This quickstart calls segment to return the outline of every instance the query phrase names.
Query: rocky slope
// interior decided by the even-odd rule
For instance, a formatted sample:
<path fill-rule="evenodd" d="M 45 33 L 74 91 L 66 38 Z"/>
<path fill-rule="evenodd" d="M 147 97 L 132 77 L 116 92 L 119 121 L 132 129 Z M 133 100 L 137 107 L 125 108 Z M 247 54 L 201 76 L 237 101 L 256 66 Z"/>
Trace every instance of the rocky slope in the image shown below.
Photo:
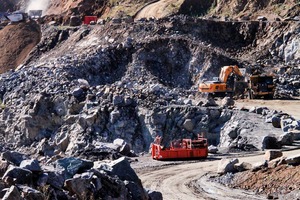
<path fill-rule="evenodd" d="M 59 149 L 73 152 L 81 148 L 76 141 L 82 141 L 79 145 L 87 145 L 89 140 L 111 141 L 117 137 L 124 138 L 137 151 L 146 150 L 152 138 L 157 134 L 169 132 L 164 129 L 174 122 L 161 121 L 157 126 L 152 121 L 151 116 L 159 113 L 163 116 L 167 116 L 170 108 L 161 106 L 188 104 L 192 96 L 188 96 L 197 85 L 198 79 L 217 75 L 220 66 L 235 63 L 245 67 L 259 58 L 264 58 L 264 62 L 270 62 L 274 63 L 275 59 L 270 59 L 270 53 L 266 50 L 264 55 L 262 49 L 268 46 L 273 47 L 273 41 L 269 40 L 270 44 L 252 46 L 254 41 L 259 41 L 264 37 L 268 37 L 269 26 L 258 22 L 251 24 L 240 22 L 238 26 L 229 22 L 221 24 L 216 22 L 184 17 L 176 17 L 169 19 L 146 23 L 126 24 L 108 24 L 104 26 L 74 28 L 62 30 L 52 26 L 44 26 L 42 40 L 27 60 L 27 64 L 21 70 L 4 74 L 2 80 L 2 97 L 5 108 L 2 113 L 4 125 L 2 129 L 6 134 L 6 142 L 20 141 L 14 145 L 29 144 L 47 138 L 54 141 Z M 179 108 L 173 119 L 180 120 L 169 128 L 179 132 L 187 115 L 182 120 L 176 119 L 183 109 Z M 205 114 L 210 120 L 205 111 L 199 111 L 199 121 L 194 122 L 197 126 L 192 127 L 194 133 L 201 131 L 201 115 Z M 218 23 L 219 31 L 223 33 L 224 37 L 219 37 L 219 32 L 208 35 L 214 28 Z M 295 26 L 289 23 L 283 23 L 279 26 L 282 30 Z M 202 129 L 206 132 L 210 131 L 216 127 L 211 125 Z M 243 46 L 243 54 L 248 60 L 242 60 L 242 53 L 236 50 Z M 283 58 L 278 61 L 278 67 L 286 65 Z M 257 49 L 261 49 L 261 55 L 253 54 Z M 241 32 L 246 27 L 253 32 Z M 151 114 L 154 107 L 159 107 Z M 291 36 L 288 41 L 293 40 Z M 61 148 L 59 144 L 64 144 Z M 187 110 L 182 113 L 190 112 Z"/>
<path fill-rule="evenodd" d="M 162 135 L 164 144 L 175 138 L 192 137 L 199 133 L 205 133 L 210 143 L 239 150 L 252 150 L 270 147 L 271 141 L 281 146 L 283 139 L 292 137 L 282 135 L 299 129 L 299 123 L 291 117 L 262 108 L 251 110 L 251 114 L 244 111 L 228 109 L 226 105 L 218 107 L 213 100 L 206 101 L 197 97 L 196 89 L 200 79 L 218 76 L 221 66 L 235 64 L 246 68 L 248 72 L 258 67 L 267 73 L 275 74 L 278 87 L 277 96 L 299 96 L 300 90 L 299 78 L 300 74 L 299 34 L 300 29 L 298 21 L 233 21 L 216 17 L 210 20 L 182 15 L 177 15 L 157 20 L 153 19 L 127 23 L 123 21 L 113 20 L 103 25 L 70 27 L 66 26 L 56 26 L 46 23 L 41 26 L 42 38 L 38 28 L 28 33 L 33 40 L 27 44 L 31 47 L 40 41 L 25 59 L 30 49 L 16 58 L 11 56 L 10 61 L 25 61 L 17 70 L 9 70 L 11 65 L 17 66 L 20 62 L 9 65 L 3 62 L 2 69 L 8 72 L 1 74 L 0 85 L 1 110 L 0 115 L 0 148 L 2 153 L 17 149 L 38 158 L 41 165 L 52 164 L 56 169 L 42 169 L 46 174 L 60 171 L 53 161 L 60 157 L 78 156 L 95 161 L 109 158 L 116 159 L 115 152 L 120 152 L 126 156 L 132 156 L 140 152 L 148 151 L 151 142 L 156 135 Z M 99 16 L 116 16 L 118 12 L 113 10 L 119 8 L 126 4 L 129 10 L 118 15 L 132 14 L 132 2 L 94 1 L 50 1 L 48 13 L 56 11 L 64 14 L 65 22 L 74 14 L 95 14 Z M 60 184 L 58 188 L 48 179 L 45 184 L 51 189 L 75 192 L 71 186 L 82 179 L 90 183 L 96 197 L 109 198 L 115 194 L 101 196 L 95 184 L 100 178 L 103 182 L 103 190 L 109 186 L 110 176 L 116 175 L 107 165 L 93 170 L 89 167 L 82 171 L 90 173 L 87 177 L 80 171 L 72 174 L 73 182 L 66 186 L 62 185 L 66 179 L 65 171 L 57 176 Z M 14 53 L 29 35 L 20 27 L 37 26 L 33 21 L 6 27 L 0 31 L 5 40 L 1 38 L 2 47 Z M 119 195 L 130 195 L 125 192 L 137 186 L 128 184 L 125 186 L 117 178 Z M 3 184 L 6 189 L 19 183 L 10 182 L 11 178 L 15 178 L 6 166 L 4 171 L 10 174 Z M 15 27 L 23 36 L 8 43 L 13 35 L 5 32 Z M 212 13 L 227 13 L 221 8 L 214 10 L 207 4 L 200 9 L 208 9 Z M 137 11 L 150 1 L 139 1 L 133 9 Z M 245 3 L 245 9 L 255 6 L 264 9 L 270 8 L 258 4 Z M 117 147 L 110 144 L 116 139 L 123 139 L 122 144 Z M 3 155 L 1 156 L 15 167 L 20 167 L 20 163 L 15 163 Z M 266 116 L 270 123 L 274 117 L 275 124 L 263 125 Z M 265 137 L 271 130 L 276 136 Z M 139 180 L 134 180 L 140 190 Z M 263 128 L 262 135 L 256 135 Z M 37 178 L 43 178 L 39 172 Z M 282 14 L 283 18 L 290 14 Z M 147 199 L 147 194 L 142 194 Z M 50 16 L 54 18 L 61 16 Z"/>

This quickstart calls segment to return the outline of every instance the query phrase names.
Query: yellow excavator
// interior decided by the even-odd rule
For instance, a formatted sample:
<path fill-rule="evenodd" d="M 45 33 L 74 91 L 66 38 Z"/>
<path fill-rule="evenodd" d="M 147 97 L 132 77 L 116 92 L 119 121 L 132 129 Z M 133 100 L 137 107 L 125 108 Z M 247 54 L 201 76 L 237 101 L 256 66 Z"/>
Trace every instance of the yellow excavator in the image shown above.
<path fill-rule="evenodd" d="M 223 66 L 219 75 L 219 77 L 213 77 L 213 80 L 209 81 L 205 81 L 199 84 L 198 90 L 202 93 L 207 94 L 214 96 L 224 96 L 227 94 L 232 94 L 234 91 L 235 81 L 238 80 L 243 77 L 243 75 L 237 65 L 232 65 L 228 66 Z"/>

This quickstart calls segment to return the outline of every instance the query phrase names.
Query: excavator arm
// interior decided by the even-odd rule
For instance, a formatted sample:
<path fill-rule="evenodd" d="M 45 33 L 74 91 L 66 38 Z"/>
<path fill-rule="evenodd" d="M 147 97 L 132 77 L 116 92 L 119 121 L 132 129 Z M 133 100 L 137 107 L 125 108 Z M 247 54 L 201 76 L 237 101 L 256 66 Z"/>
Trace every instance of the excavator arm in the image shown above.
<path fill-rule="evenodd" d="M 219 77 L 220 82 L 226 83 L 228 79 L 228 77 L 232 74 L 233 74 L 237 75 L 241 77 L 243 76 L 237 65 L 232 65 L 234 66 L 224 66 L 221 70 Z"/>

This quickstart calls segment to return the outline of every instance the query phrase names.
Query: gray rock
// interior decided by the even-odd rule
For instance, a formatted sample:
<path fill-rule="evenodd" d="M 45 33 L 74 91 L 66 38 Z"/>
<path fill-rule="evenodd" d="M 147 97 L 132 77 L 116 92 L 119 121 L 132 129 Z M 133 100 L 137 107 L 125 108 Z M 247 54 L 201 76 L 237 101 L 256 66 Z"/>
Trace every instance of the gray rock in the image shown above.
<path fill-rule="evenodd" d="M 3 176 L 2 179 L 9 183 L 11 180 L 13 183 L 22 184 L 31 184 L 32 182 L 32 172 L 29 170 L 18 167 L 17 167 L 10 165 L 9 167 Z"/>
<path fill-rule="evenodd" d="M 256 113 L 261 115 L 265 115 L 263 114 L 267 112 L 264 112 L 270 110 L 266 107 L 257 107 L 255 110 Z"/>
<path fill-rule="evenodd" d="M 47 172 L 48 176 L 47 183 L 48 184 L 57 189 L 61 189 L 63 187 L 65 179 L 63 174 L 60 172 Z"/>
<path fill-rule="evenodd" d="M 183 126 L 187 131 L 191 132 L 193 130 L 194 126 L 194 124 L 192 120 L 190 119 L 186 119 L 183 124 Z"/>
<path fill-rule="evenodd" d="M 233 99 L 229 97 L 226 97 L 222 99 L 222 101 L 221 105 L 224 107 L 233 106 L 235 103 Z"/>
<path fill-rule="evenodd" d="M 273 117 L 272 115 L 271 121 L 272 125 L 276 128 L 281 128 L 281 119 L 278 115 L 274 115 Z"/>
<path fill-rule="evenodd" d="M 275 136 L 271 136 L 269 135 L 264 137 L 263 136 L 262 145 L 262 150 L 269 149 L 280 149 L 281 147 L 280 141 L 279 143 L 277 139 Z"/>
<path fill-rule="evenodd" d="M 7 151 L 3 153 L 2 153 L 1 157 L 3 158 L 9 162 L 15 165 L 19 166 L 22 161 L 26 159 L 29 159 L 27 158 L 29 157 L 24 154 L 14 151 Z"/>
<path fill-rule="evenodd" d="M 293 134 L 293 139 L 296 140 L 300 140 L 300 130 L 294 130 L 289 132 Z"/>
<path fill-rule="evenodd" d="M 65 186 L 70 193 L 72 194 L 76 194 L 79 199 L 88 199 L 90 194 L 91 194 L 91 180 L 87 178 L 83 178 L 79 177 L 77 178 L 67 179 L 65 182 Z"/>
<path fill-rule="evenodd" d="M 21 195 L 17 187 L 15 186 L 11 186 L 7 191 L 2 199 L 3 200 L 19 200 L 23 199 L 21 197 Z"/>
<path fill-rule="evenodd" d="M 108 164 L 111 168 L 111 172 L 116 175 L 122 180 L 125 181 L 125 180 L 132 181 L 138 183 L 140 183 L 140 180 L 135 172 L 131 167 L 129 161 L 124 157 L 122 157 L 118 159 Z"/>
<path fill-rule="evenodd" d="M 69 25 L 72 26 L 79 26 L 83 23 L 82 22 L 79 16 L 72 16 L 70 17 L 70 21 Z"/>
<path fill-rule="evenodd" d="M 120 24 L 122 22 L 121 18 L 114 18 L 110 21 L 115 24 Z"/>
<path fill-rule="evenodd" d="M 40 175 L 37 181 L 37 185 L 42 187 L 46 185 L 48 180 L 48 173 L 44 173 Z"/>
<path fill-rule="evenodd" d="M 42 171 L 38 161 L 36 159 L 32 159 L 30 160 L 23 160 L 20 165 L 20 169 L 21 168 L 27 169 L 33 172 L 40 172 Z"/>
<path fill-rule="evenodd" d="M 300 163 L 300 155 L 294 155 L 296 156 L 292 156 L 285 159 L 286 163 L 290 165 L 299 165 Z"/>
<path fill-rule="evenodd" d="M 79 101 L 81 101 L 85 100 L 86 96 L 86 92 L 85 91 L 83 88 L 79 87 L 80 88 L 76 88 L 72 91 L 72 95 Z"/>
<path fill-rule="evenodd" d="M 268 162 L 266 161 L 263 162 L 255 163 L 252 168 L 251 171 L 254 172 L 258 171 L 264 168 L 268 167 Z"/>
<path fill-rule="evenodd" d="M 273 168 L 277 167 L 277 166 L 282 164 L 286 164 L 286 157 L 282 156 L 283 157 L 279 157 L 270 161 L 269 163 L 268 161 L 268 166 L 269 168 Z"/>
<path fill-rule="evenodd" d="M 114 95 L 113 98 L 113 105 L 115 106 L 119 106 L 124 104 L 124 96 L 122 95 Z"/>
<path fill-rule="evenodd" d="M 294 134 L 291 132 L 285 132 L 287 133 L 282 133 L 284 134 L 280 135 L 278 140 L 281 144 L 282 145 L 292 145 L 292 144 L 294 140 Z"/>
<path fill-rule="evenodd" d="M 1 160 L 0 161 L 0 177 L 2 177 L 8 168 L 9 164 L 7 161 Z"/>
<path fill-rule="evenodd" d="M 163 200 L 163 198 L 162 193 L 158 191 L 146 190 L 148 194 L 150 200 Z"/>
<path fill-rule="evenodd" d="M 220 174 L 225 174 L 229 172 L 232 172 L 233 173 L 237 171 L 234 167 L 235 164 L 239 162 L 240 161 L 236 158 L 232 159 L 221 159 L 218 165 L 218 171 L 216 171 Z"/>
<path fill-rule="evenodd" d="M 92 161 L 84 160 L 78 158 L 72 157 L 68 157 L 70 158 L 65 158 L 57 160 L 56 163 L 56 167 L 59 168 L 64 169 L 66 179 L 73 177 L 78 171 L 82 171 L 87 170 L 92 168 L 94 164 L 93 163 Z"/>
<path fill-rule="evenodd" d="M 234 168 L 238 171 L 240 172 L 252 169 L 252 164 L 245 162 L 241 162 L 243 163 L 238 163 L 234 164 Z"/>
<path fill-rule="evenodd" d="M 117 148 L 117 152 L 118 150 L 121 154 L 126 156 L 130 154 L 131 149 L 130 145 L 126 142 L 125 141 L 125 140 L 118 138 L 114 140 L 113 143 L 114 145 L 118 146 Z"/>
<path fill-rule="evenodd" d="M 218 148 L 216 146 L 212 145 L 211 145 L 209 146 L 208 147 L 208 153 L 213 153 L 214 154 L 218 152 Z"/>
<path fill-rule="evenodd" d="M 22 194 L 22 198 L 23 197 L 27 200 L 38 200 L 45 199 L 45 196 L 39 191 L 27 186 L 19 185 L 18 187 L 20 190 Z"/>
<path fill-rule="evenodd" d="M 283 155 L 281 151 L 282 150 L 267 150 L 265 153 L 265 160 L 270 161 L 277 158 L 281 157 Z"/>
<path fill-rule="evenodd" d="M 149 199 L 148 195 L 144 189 L 141 185 L 142 184 L 138 184 L 132 181 L 124 181 L 126 188 L 130 191 L 128 192 L 132 195 L 132 199 L 135 200 L 147 200 Z"/>
<path fill-rule="evenodd" d="M 205 103 L 201 106 L 208 107 L 212 106 L 213 107 L 218 106 L 218 105 L 213 98 L 209 98 L 204 102 Z"/>

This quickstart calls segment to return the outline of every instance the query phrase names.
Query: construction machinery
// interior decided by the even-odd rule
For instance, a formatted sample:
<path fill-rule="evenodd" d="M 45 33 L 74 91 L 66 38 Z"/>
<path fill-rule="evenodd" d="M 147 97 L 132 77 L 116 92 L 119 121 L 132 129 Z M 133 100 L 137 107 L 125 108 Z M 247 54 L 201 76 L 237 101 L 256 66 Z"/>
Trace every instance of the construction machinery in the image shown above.
<path fill-rule="evenodd" d="M 273 76 L 267 75 L 253 75 L 249 77 L 248 84 L 248 98 L 250 99 L 254 99 L 263 97 L 265 98 L 272 99 L 274 94 L 275 88 L 275 86 L 273 82 Z"/>
<path fill-rule="evenodd" d="M 237 65 L 229 65 L 231 66 L 226 66 L 222 67 L 219 77 L 213 77 L 213 80 L 209 81 L 205 81 L 199 84 L 198 90 L 202 93 L 206 93 L 215 96 L 224 96 L 227 94 L 231 94 L 234 92 L 235 82 L 243 77 L 242 73 Z"/>
<path fill-rule="evenodd" d="M 189 159 L 206 158 L 208 155 L 208 146 L 207 139 L 199 135 L 198 134 L 198 138 L 194 140 L 190 139 L 184 139 L 171 141 L 170 146 L 171 147 L 165 147 L 161 146 L 161 137 L 156 137 L 155 141 L 153 142 L 151 146 L 152 158 L 158 160 L 172 160 L 185 159 Z"/>

